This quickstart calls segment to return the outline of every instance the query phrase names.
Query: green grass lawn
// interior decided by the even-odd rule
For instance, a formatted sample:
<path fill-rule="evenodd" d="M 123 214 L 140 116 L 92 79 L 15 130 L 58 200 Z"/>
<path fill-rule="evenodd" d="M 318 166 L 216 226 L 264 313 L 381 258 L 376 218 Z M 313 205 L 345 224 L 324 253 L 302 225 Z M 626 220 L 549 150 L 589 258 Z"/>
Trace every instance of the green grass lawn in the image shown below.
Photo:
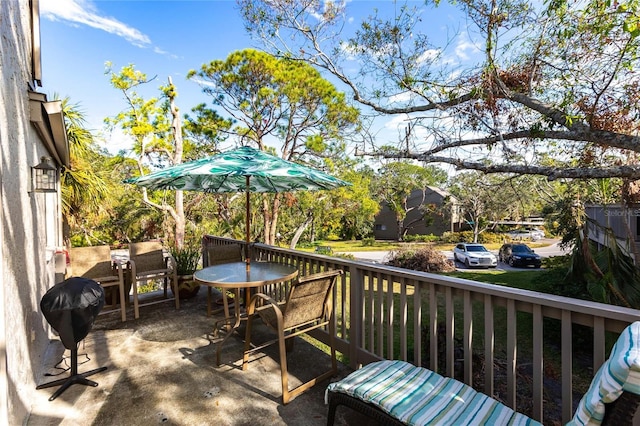
<path fill-rule="evenodd" d="M 537 270 L 513 271 L 495 270 L 456 271 L 442 274 L 443 275 L 467 279 L 475 281 L 502 285 L 515 288 L 537 291 L 539 291 L 542 283 L 545 283 L 548 278 L 546 271 L 538 269 Z"/>
<path fill-rule="evenodd" d="M 354 252 L 377 251 L 385 251 L 398 249 L 404 244 L 393 241 L 376 241 L 373 246 L 364 245 L 362 241 L 355 240 L 353 241 L 318 241 L 311 247 L 296 247 L 297 250 L 312 252 L 314 251 L 316 246 L 330 246 L 334 252 Z"/>

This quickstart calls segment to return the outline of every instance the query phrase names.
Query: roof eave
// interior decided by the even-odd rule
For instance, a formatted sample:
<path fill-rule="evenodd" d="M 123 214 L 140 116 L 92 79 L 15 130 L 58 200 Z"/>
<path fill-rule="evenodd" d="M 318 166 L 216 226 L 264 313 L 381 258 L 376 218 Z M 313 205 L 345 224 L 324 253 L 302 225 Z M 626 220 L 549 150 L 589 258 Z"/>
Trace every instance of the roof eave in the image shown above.
<path fill-rule="evenodd" d="M 30 109 L 30 120 L 36 129 L 45 146 L 52 157 L 59 165 L 69 167 L 70 163 L 69 146 L 61 101 L 47 101 L 46 95 L 38 92 L 29 91 Z"/>

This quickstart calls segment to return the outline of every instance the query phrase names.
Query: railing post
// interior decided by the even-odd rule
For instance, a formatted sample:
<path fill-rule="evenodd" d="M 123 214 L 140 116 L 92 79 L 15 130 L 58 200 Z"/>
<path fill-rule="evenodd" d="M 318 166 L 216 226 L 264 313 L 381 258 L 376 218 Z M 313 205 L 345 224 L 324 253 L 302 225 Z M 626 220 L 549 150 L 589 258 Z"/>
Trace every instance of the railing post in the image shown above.
<path fill-rule="evenodd" d="M 354 266 L 349 266 L 350 287 L 350 311 L 351 311 L 349 323 L 349 351 L 350 367 L 355 369 L 359 367 L 358 353 L 363 341 L 363 331 L 362 327 L 363 321 L 363 308 L 364 288 L 363 275 L 358 267 Z"/>
<path fill-rule="evenodd" d="M 561 336 L 562 382 L 562 401 L 571 401 L 573 392 L 573 348 L 572 317 L 571 312 L 567 311 L 562 312 L 561 328 L 562 332 Z M 562 423 L 565 424 L 570 420 L 573 414 L 573 408 L 572 404 L 563 404 L 562 409 Z"/>

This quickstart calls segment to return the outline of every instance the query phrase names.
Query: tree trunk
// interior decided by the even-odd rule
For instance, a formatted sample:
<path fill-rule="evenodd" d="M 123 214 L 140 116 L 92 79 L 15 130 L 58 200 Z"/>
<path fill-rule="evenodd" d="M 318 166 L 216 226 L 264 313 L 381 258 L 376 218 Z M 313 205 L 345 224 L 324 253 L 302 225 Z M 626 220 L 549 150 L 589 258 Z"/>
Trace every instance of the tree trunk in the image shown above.
<path fill-rule="evenodd" d="M 477 243 L 478 242 L 479 230 L 479 225 L 478 220 L 474 220 L 473 231 L 473 235 L 474 235 L 473 239 L 473 243 Z"/>
<path fill-rule="evenodd" d="M 296 246 L 302 234 L 309 226 L 309 225 L 313 223 L 313 215 L 309 214 L 304 222 L 298 226 L 290 243 L 290 249 L 295 249 Z"/>
<path fill-rule="evenodd" d="M 397 241 L 403 241 L 403 232 L 404 228 L 403 225 L 403 221 L 399 219 L 396 220 L 397 228 Z"/>
<path fill-rule="evenodd" d="M 175 196 L 176 215 L 174 219 L 175 221 L 175 244 L 176 248 L 183 248 L 184 244 L 186 223 L 184 209 L 184 196 L 183 191 L 176 191 Z"/>
<path fill-rule="evenodd" d="M 174 165 L 182 163 L 183 151 L 183 142 L 181 124 L 179 113 L 175 104 L 176 90 L 169 90 L 168 95 L 170 103 L 170 109 L 172 116 L 172 130 L 175 147 L 173 161 Z M 185 237 L 185 224 L 184 201 L 183 191 L 176 191 L 175 200 L 175 246 L 183 249 Z M 173 88 L 172 78 L 168 76 L 168 81 L 171 88 Z"/>
<path fill-rule="evenodd" d="M 271 224 L 272 219 L 271 216 L 271 206 L 266 197 L 263 197 L 263 208 L 262 206 L 263 214 L 263 228 L 264 240 L 261 242 L 267 243 L 267 238 Z"/>
<path fill-rule="evenodd" d="M 269 215 L 265 214 L 264 229 L 264 243 L 266 244 L 275 245 L 275 237 L 277 228 L 277 224 L 279 213 L 280 202 L 281 194 L 276 194 L 272 203 L 270 205 L 265 199 L 264 207 L 265 211 L 268 211 Z"/>

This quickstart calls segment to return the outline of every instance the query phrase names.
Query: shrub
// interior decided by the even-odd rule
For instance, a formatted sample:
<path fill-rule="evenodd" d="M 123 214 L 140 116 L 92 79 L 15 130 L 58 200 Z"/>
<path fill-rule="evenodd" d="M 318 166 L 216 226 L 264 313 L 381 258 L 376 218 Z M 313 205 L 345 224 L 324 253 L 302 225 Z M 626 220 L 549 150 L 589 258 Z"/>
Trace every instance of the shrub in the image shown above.
<path fill-rule="evenodd" d="M 463 231 L 459 232 L 446 232 L 442 234 L 441 240 L 446 243 L 473 242 L 474 236 L 472 231 Z M 498 243 L 502 243 L 505 239 L 505 234 L 485 231 L 478 235 L 478 243 L 483 244 Z"/>
<path fill-rule="evenodd" d="M 355 260 L 355 256 L 353 254 L 341 253 L 337 253 L 332 256 L 336 257 L 351 260 Z"/>
<path fill-rule="evenodd" d="M 505 235 L 501 233 L 489 232 L 484 232 L 479 235 L 479 242 L 483 244 L 499 243 L 503 243 L 505 239 Z"/>
<path fill-rule="evenodd" d="M 404 237 L 404 241 L 407 242 L 435 242 L 440 241 L 441 237 L 436 236 L 432 234 L 427 234 L 429 235 L 407 235 Z"/>
<path fill-rule="evenodd" d="M 373 247 L 375 244 L 375 238 L 363 238 L 362 241 L 362 246 L 365 247 Z"/>
<path fill-rule="evenodd" d="M 306 249 L 315 247 L 319 245 L 319 243 L 312 243 L 308 241 L 299 241 L 296 246 L 298 248 L 304 248 Z"/>
<path fill-rule="evenodd" d="M 455 232 L 451 232 L 447 231 L 448 232 L 444 232 L 441 238 L 441 241 L 445 243 L 457 243 L 461 241 L 460 238 L 459 233 Z"/>
<path fill-rule="evenodd" d="M 332 255 L 333 253 L 333 251 L 331 247 L 329 246 L 316 246 L 315 249 L 315 253 L 325 255 Z"/>
<path fill-rule="evenodd" d="M 197 269 L 200 259 L 201 252 L 199 247 L 195 246 L 186 246 L 182 248 L 171 247 L 170 251 L 176 262 L 177 274 L 181 276 L 192 275 Z"/>
<path fill-rule="evenodd" d="M 566 254 L 568 255 L 554 256 L 543 258 L 543 265 L 546 269 L 563 268 L 565 269 L 565 274 L 571 263 L 571 254 Z"/>
<path fill-rule="evenodd" d="M 390 252 L 390 259 L 388 263 L 390 266 L 394 266 L 412 270 L 427 272 L 450 272 L 456 270 L 453 264 L 444 254 L 430 246 L 417 249 L 403 249 Z"/>

